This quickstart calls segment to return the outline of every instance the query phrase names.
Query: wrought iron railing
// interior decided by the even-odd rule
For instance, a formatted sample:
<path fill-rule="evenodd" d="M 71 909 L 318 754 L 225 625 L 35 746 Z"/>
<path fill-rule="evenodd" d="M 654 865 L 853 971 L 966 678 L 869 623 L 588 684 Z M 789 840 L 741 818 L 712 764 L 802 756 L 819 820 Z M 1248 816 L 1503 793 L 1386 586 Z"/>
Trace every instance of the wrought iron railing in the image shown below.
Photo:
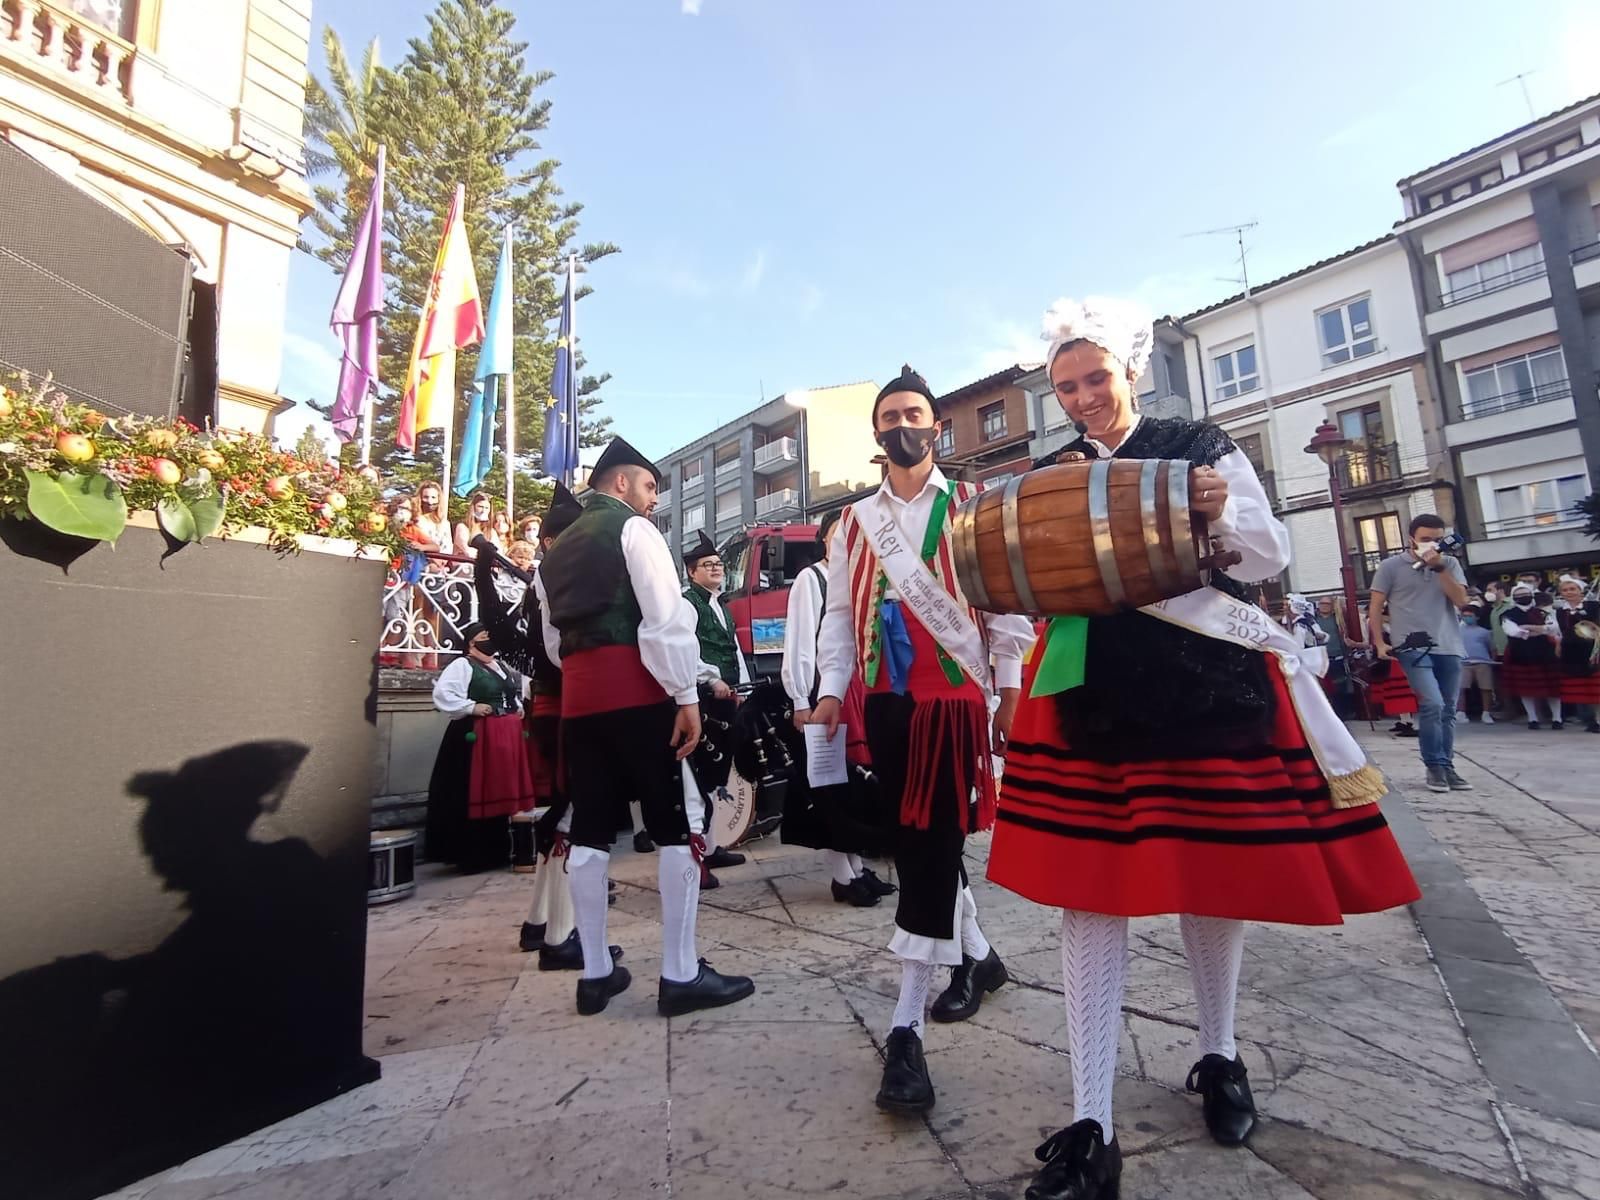
<path fill-rule="evenodd" d="M 1398 447 L 1396 443 L 1382 444 L 1360 444 L 1349 446 L 1335 463 L 1341 488 L 1350 490 L 1376 486 L 1400 479 L 1401 475 Z"/>
<path fill-rule="evenodd" d="M 1547 274 L 1546 264 L 1542 261 L 1520 266 L 1443 293 L 1441 297 L 1441 307 L 1447 307 L 1506 289 Z"/>
<path fill-rule="evenodd" d="M 1541 385 L 1532 385 L 1528 387 L 1475 400 L 1469 398 L 1463 402 L 1462 419 L 1467 420 L 1485 417 L 1549 401 L 1565 398 L 1572 395 L 1570 380 L 1560 380 Z"/>
<path fill-rule="evenodd" d="M 421 556 L 425 565 L 410 583 L 406 560 L 388 570 L 383 596 L 383 627 L 380 646 L 381 665 L 436 670 L 464 651 L 463 629 L 478 619 L 478 600 L 472 577 L 472 560 L 458 556 L 432 553 Z M 512 608 L 521 602 L 526 585 L 505 572 L 495 572 L 496 590 Z"/>
<path fill-rule="evenodd" d="M 1586 523 L 1586 516 L 1578 510 L 1559 510 L 1498 519 L 1484 522 L 1484 536 L 1489 537 L 1504 536 L 1581 527 Z"/>

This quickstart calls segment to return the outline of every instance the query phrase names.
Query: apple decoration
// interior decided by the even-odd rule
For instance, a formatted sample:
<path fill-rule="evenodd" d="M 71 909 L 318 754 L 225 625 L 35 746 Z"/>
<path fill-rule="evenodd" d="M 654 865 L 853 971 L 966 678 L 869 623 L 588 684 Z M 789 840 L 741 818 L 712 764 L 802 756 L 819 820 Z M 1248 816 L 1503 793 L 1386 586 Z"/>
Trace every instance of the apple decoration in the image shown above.
<path fill-rule="evenodd" d="M 225 459 L 216 451 L 210 448 L 201 450 L 197 455 L 196 460 L 198 465 L 208 470 L 215 471 L 222 469 L 225 465 Z"/>
<path fill-rule="evenodd" d="M 346 507 L 348 502 L 344 494 L 335 490 L 329 492 L 326 497 L 326 504 L 335 512 L 343 511 Z"/>
<path fill-rule="evenodd" d="M 175 485 L 182 479 L 182 472 L 176 463 L 169 459 L 163 458 L 156 458 L 151 461 L 149 469 L 151 475 L 157 482 L 167 486 Z"/>
<path fill-rule="evenodd" d="M 145 436 L 146 443 L 154 449 L 170 449 L 175 447 L 179 441 L 177 433 L 169 429 L 154 429 L 147 432 Z"/>
<path fill-rule="evenodd" d="M 292 480 L 287 475 L 278 475 L 267 481 L 264 487 L 266 494 L 273 499 L 282 500 L 293 494 L 294 489 Z"/>
<path fill-rule="evenodd" d="M 88 438 L 81 434 L 63 431 L 56 438 L 56 450 L 59 455 L 70 463 L 79 463 L 86 462 L 94 457 L 95 451 L 93 444 Z"/>
<path fill-rule="evenodd" d="M 375 534 L 383 532 L 387 525 L 387 516 L 380 512 L 372 512 L 364 520 L 361 527 L 364 532 Z"/>

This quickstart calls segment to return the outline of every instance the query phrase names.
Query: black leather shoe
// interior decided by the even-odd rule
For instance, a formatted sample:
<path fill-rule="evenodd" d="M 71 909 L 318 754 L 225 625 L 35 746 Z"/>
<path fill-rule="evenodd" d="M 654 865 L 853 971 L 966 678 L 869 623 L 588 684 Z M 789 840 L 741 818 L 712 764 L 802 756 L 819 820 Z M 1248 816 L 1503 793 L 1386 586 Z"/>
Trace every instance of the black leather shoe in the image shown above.
<path fill-rule="evenodd" d="M 1205 1123 L 1215 1141 L 1224 1146 L 1241 1146 L 1249 1137 L 1256 1124 L 1256 1114 L 1244 1064 L 1237 1056 L 1231 1061 L 1216 1054 L 1206 1054 L 1190 1071 L 1185 1085 L 1188 1092 L 1202 1095 Z"/>
<path fill-rule="evenodd" d="M 521 927 L 519 944 L 521 952 L 529 952 L 540 950 L 545 944 L 546 923 L 535 924 L 524 922 Z"/>
<path fill-rule="evenodd" d="M 858 877 L 846 885 L 842 885 L 835 880 L 831 882 L 832 896 L 835 902 L 843 903 L 847 902 L 856 907 L 872 907 L 880 904 L 880 898 L 862 878 Z"/>
<path fill-rule="evenodd" d="M 732 1004 L 753 994 L 755 989 L 753 981 L 746 977 L 722 975 L 710 967 L 706 959 L 700 958 L 699 971 L 694 981 L 678 982 L 660 979 L 658 991 L 658 1012 L 663 1016 L 680 1016 L 692 1012 Z"/>
<path fill-rule="evenodd" d="M 1085 1118 L 1053 1135 L 1036 1149 L 1035 1157 L 1045 1165 L 1039 1170 L 1025 1193 L 1026 1200 L 1116 1200 L 1119 1194 L 1122 1159 L 1119 1145 L 1114 1137 L 1107 1145 L 1100 1123 Z"/>
<path fill-rule="evenodd" d="M 631 973 L 617 964 L 607 976 L 597 979 L 580 978 L 577 983 L 577 1011 L 582 1015 L 594 1015 L 605 1009 L 610 998 L 626 990 L 631 982 Z"/>
<path fill-rule="evenodd" d="M 634 834 L 633 842 L 635 851 L 642 854 L 654 853 L 656 849 L 655 844 L 646 830 L 641 830 Z"/>
<path fill-rule="evenodd" d="M 743 865 L 747 860 L 745 855 L 733 852 L 723 847 L 719 847 L 704 859 L 705 866 L 714 869 L 719 869 Z"/>
<path fill-rule="evenodd" d="M 864 868 L 857 879 L 864 881 L 874 894 L 881 897 L 895 894 L 898 890 L 897 885 L 885 881 L 878 876 L 869 868 Z"/>
<path fill-rule="evenodd" d="M 538 969 L 542 971 L 565 970 L 581 970 L 584 965 L 581 943 L 576 929 L 562 942 L 556 945 L 544 944 L 539 951 Z M 613 945 L 609 947 L 613 963 L 622 958 L 622 950 L 620 946 Z"/>
<path fill-rule="evenodd" d="M 937 1100 L 926 1063 L 921 1040 L 912 1027 L 897 1027 L 891 1031 L 887 1042 L 883 1075 L 876 1103 L 881 1110 L 900 1115 L 920 1115 L 932 1110 Z"/>
<path fill-rule="evenodd" d="M 931 1005 L 930 1015 L 932 1020 L 947 1023 L 965 1020 L 978 1013 L 984 994 L 994 992 L 1009 980 L 1008 972 L 992 946 L 987 957 L 980 962 L 964 954 L 961 965 L 952 968 L 951 984 Z"/>

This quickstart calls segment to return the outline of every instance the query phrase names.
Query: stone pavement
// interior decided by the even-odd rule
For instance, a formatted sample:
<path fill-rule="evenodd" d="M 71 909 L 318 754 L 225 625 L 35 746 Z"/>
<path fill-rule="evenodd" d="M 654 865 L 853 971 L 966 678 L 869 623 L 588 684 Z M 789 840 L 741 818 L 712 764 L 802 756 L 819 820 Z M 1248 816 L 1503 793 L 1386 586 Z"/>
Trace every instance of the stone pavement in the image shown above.
<path fill-rule="evenodd" d="M 819 855 L 765 841 L 702 903 L 701 949 L 720 969 L 755 975 L 757 996 L 734 1007 L 666 1021 L 653 1013 L 659 951 L 654 858 L 618 850 L 611 940 L 624 945 L 636 982 L 597 1019 L 574 1014 L 572 974 L 542 974 L 514 944 L 528 898 L 528 877 L 428 875 L 414 899 L 373 913 L 369 924 L 367 1049 L 383 1061 L 383 1079 L 116 1194 L 123 1200 L 619 1198 L 754 1199 L 826 1196 L 915 1200 L 1020 1197 L 1040 1138 L 1070 1120 L 1070 1076 L 1059 970 L 1057 914 L 980 883 L 981 919 L 1017 982 L 993 995 L 971 1023 L 930 1028 L 926 1046 L 939 1104 L 926 1120 L 889 1119 L 872 1105 L 899 972 L 883 949 L 893 908 L 858 910 L 831 903 Z M 1247 1150 L 1223 1150 L 1207 1140 L 1196 1100 L 1181 1089 L 1195 1055 L 1192 1002 L 1175 920 L 1135 922 L 1116 1097 L 1126 1199 L 1260 1197 L 1276 1200 L 1485 1200 L 1492 1197 L 1600 1198 L 1600 1057 L 1600 736 L 1472 725 L 1459 732 L 1459 767 L 1478 790 L 1439 796 L 1421 789 L 1415 743 L 1357 729 L 1395 785 L 1386 805 L 1429 896 L 1415 909 L 1355 918 L 1340 929 L 1250 928 L 1237 1023 L 1264 1122 Z M 987 838 L 972 839 L 970 871 L 981 878 Z"/>

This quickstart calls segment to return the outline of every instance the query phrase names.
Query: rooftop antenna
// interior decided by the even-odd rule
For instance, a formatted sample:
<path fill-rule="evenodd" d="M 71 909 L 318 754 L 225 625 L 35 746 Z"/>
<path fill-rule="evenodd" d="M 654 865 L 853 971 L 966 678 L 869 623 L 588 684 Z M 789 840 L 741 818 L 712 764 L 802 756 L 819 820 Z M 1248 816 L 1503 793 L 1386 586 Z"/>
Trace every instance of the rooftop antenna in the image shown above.
<path fill-rule="evenodd" d="M 1505 80 L 1499 82 L 1495 87 L 1503 87 L 1515 83 L 1519 85 L 1527 108 L 1530 122 L 1536 120 L 1537 116 L 1526 81 L 1532 75 L 1538 73 L 1536 69 L 1534 70 L 1520 72 Z"/>
<path fill-rule="evenodd" d="M 1241 275 L 1235 278 L 1227 278 L 1222 281 L 1241 284 L 1246 298 L 1251 295 L 1247 264 L 1247 249 L 1243 240 L 1243 232 L 1259 227 L 1257 221 L 1192 232 L 1181 236 L 1187 238 L 1209 236 L 1232 235 L 1238 247 L 1238 258 Z"/>

